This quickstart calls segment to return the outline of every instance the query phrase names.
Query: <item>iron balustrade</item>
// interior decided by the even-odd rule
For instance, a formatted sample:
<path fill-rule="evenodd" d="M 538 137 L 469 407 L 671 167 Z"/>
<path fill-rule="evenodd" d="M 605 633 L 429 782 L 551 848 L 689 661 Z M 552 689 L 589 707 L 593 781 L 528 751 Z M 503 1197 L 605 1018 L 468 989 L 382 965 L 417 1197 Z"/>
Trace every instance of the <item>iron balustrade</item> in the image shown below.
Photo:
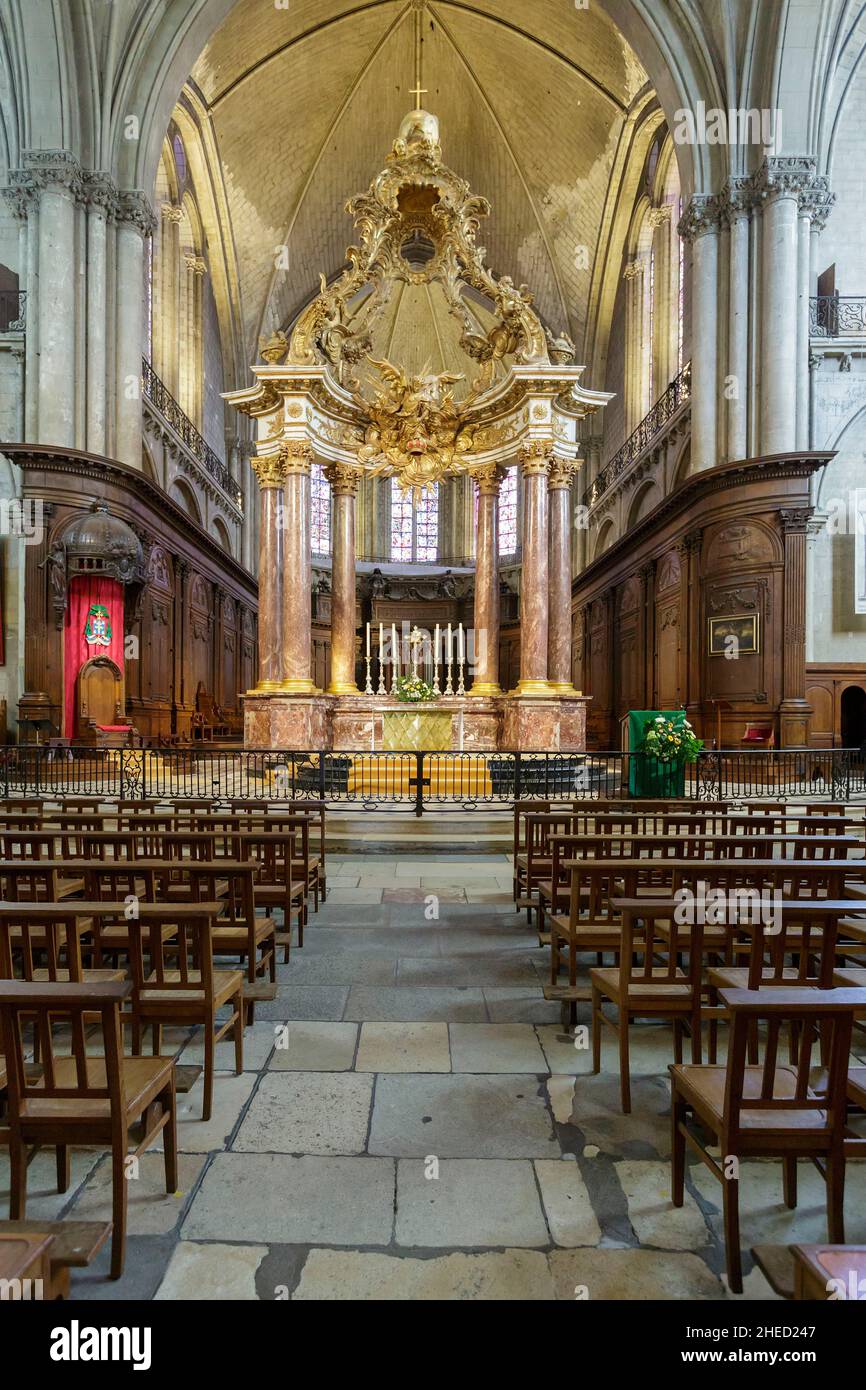
<path fill-rule="evenodd" d="M 148 360 L 142 357 L 142 384 L 144 395 L 180 438 L 188 450 L 231 499 L 235 506 L 242 510 L 240 486 L 227 467 L 207 443 L 157 374 Z"/>
<path fill-rule="evenodd" d="M 818 296 L 810 298 L 810 335 L 814 338 L 831 338 L 866 335 L 866 296 L 842 296 L 834 294 L 827 296 Z"/>
<path fill-rule="evenodd" d="M 593 507 L 614 482 L 624 474 L 643 452 L 661 436 L 685 403 L 691 399 L 691 362 L 687 362 L 624 444 L 592 482 L 584 494 L 583 505 Z"/>
<path fill-rule="evenodd" d="M 572 802 L 628 797 L 630 768 L 648 755 L 618 751 L 575 753 L 377 751 L 362 752 L 174 748 L 162 750 L 69 748 L 21 745 L 0 750 L 0 795 L 8 797 L 48 797 L 97 796 L 106 800 L 206 798 L 223 805 L 236 798 L 278 803 L 293 800 L 323 800 L 333 810 L 427 812 L 509 810 L 517 798 Z M 848 801 L 866 798 L 866 754 L 857 749 L 707 750 L 685 769 L 684 798 L 695 801 L 735 800 L 769 796 Z M 677 797 L 676 774 L 671 775 L 670 797 Z M 663 784 L 657 794 L 668 796 Z"/>
<path fill-rule="evenodd" d="M 26 324 L 26 305 L 27 295 L 25 291 L 11 290 L 2 290 L 0 294 L 0 334 L 25 332 Z"/>

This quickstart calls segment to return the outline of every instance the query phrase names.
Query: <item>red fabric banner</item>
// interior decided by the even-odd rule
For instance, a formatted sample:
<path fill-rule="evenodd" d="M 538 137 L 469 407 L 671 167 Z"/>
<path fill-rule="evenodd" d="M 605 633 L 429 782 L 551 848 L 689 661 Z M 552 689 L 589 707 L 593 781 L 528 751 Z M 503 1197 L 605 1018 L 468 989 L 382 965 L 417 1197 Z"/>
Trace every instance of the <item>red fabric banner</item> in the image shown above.
<path fill-rule="evenodd" d="M 70 583 L 65 618 L 64 645 L 64 683 L 65 699 L 63 735 L 74 740 L 76 734 L 77 678 L 82 666 L 95 657 L 103 655 L 114 661 L 123 673 L 124 669 L 124 589 L 118 581 L 101 576 L 75 575 Z M 111 637 L 108 646 L 98 642 L 88 642 L 85 632 L 91 609 L 94 605 L 106 610 Z M 97 636 L 105 633 L 103 613 L 90 618 L 91 635 Z"/>

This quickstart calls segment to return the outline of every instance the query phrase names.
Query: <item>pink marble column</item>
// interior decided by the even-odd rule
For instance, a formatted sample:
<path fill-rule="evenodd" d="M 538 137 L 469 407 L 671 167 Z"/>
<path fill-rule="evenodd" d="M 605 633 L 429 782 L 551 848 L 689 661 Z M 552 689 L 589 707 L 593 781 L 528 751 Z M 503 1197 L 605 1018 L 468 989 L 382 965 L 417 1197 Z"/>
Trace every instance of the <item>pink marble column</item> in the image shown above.
<path fill-rule="evenodd" d="M 496 464 L 489 464 L 472 473 L 478 488 L 478 504 L 476 538 L 476 564 L 474 606 L 474 643 L 476 666 L 470 695 L 477 698 L 502 695 L 499 679 L 500 600 L 499 587 L 499 496 L 504 470 Z"/>
<path fill-rule="evenodd" d="M 359 472 L 343 464 L 333 463 L 326 470 L 326 476 L 331 486 L 333 499 L 332 520 L 331 674 L 328 694 L 358 694 L 355 676 L 356 604 L 355 503 L 359 481 Z"/>
<path fill-rule="evenodd" d="M 515 693 L 524 696 L 550 696 L 552 692 L 547 680 L 548 642 L 548 577 L 549 573 L 548 538 L 548 476 L 552 460 L 552 441 L 537 440 L 524 445 L 520 455 L 524 484 L 524 499 L 520 611 L 520 677 Z"/>
<path fill-rule="evenodd" d="M 283 523 L 285 534 L 284 542 L 283 621 L 283 691 L 294 694 L 311 694 L 317 691 L 312 679 L 311 606 L 311 587 L 312 579 L 310 478 L 313 452 L 306 440 L 290 440 L 283 446 L 286 462 Z"/>
<path fill-rule="evenodd" d="M 562 695 L 575 694 L 571 676 L 571 480 L 576 468 L 571 461 L 554 459 L 551 466 L 548 484 L 549 516 L 549 586 L 548 677 L 554 693 Z"/>
<path fill-rule="evenodd" d="M 282 495 L 285 478 L 285 457 L 281 454 L 253 458 L 250 464 L 259 482 L 261 507 L 260 532 L 258 634 L 259 660 L 259 677 L 256 691 L 263 692 L 281 689 L 282 665 L 283 538 Z"/>

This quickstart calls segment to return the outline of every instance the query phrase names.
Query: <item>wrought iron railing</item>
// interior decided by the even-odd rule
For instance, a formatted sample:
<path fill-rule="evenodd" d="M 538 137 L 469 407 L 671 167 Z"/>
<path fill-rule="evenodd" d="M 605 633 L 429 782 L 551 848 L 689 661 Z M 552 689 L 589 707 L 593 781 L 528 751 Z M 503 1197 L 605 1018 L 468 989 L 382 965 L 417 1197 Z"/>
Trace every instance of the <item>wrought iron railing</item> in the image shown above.
<path fill-rule="evenodd" d="M 592 507 L 616 480 L 622 476 L 645 450 L 662 435 L 685 403 L 691 399 L 691 362 L 688 362 L 670 383 L 663 394 L 618 451 L 593 481 L 584 494 L 583 502 L 585 506 Z"/>
<path fill-rule="evenodd" d="M 810 336 L 817 338 L 830 338 L 866 335 L 866 296 L 843 296 L 835 295 L 811 297 L 810 302 Z"/>
<path fill-rule="evenodd" d="M 181 439 L 186 447 L 204 469 L 231 499 L 235 506 L 241 507 L 241 492 L 238 482 L 215 452 L 207 443 L 157 374 L 148 360 L 142 357 L 142 385 L 144 394 L 159 414 Z"/>
<path fill-rule="evenodd" d="M 223 805 L 235 798 L 277 802 L 319 798 L 337 810 L 425 812 L 509 810 L 517 799 L 588 801 L 629 796 L 629 785 L 646 784 L 645 773 L 651 772 L 652 796 L 707 801 L 786 797 L 806 801 L 852 801 L 866 798 L 866 756 L 860 749 L 709 750 L 684 769 L 648 767 L 646 754 L 621 752 L 554 753 L 386 752 L 320 752 L 194 748 L 151 751 L 18 746 L 0 749 L 0 796 L 60 798 L 91 795 L 105 799 L 146 797 L 161 800 L 203 798 Z"/>
<path fill-rule="evenodd" d="M 2 290 L 0 294 L 0 334 L 24 332 L 26 324 L 26 303 L 27 295 L 25 291 L 11 290 Z"/>

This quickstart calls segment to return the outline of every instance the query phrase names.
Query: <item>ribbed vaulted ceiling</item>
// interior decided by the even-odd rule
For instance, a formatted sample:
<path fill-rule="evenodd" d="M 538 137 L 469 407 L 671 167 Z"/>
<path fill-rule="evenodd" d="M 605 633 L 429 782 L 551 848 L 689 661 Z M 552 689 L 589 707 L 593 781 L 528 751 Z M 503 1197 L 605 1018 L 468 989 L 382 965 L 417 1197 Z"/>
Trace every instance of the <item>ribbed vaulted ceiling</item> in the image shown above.
<path fill-rule="evenodd" d="M 210 106 L 225 177 L 243 296 L 245 333 L 252 351 L 260 329 L 286 326 L 317 290 L 320 271 L 331 277 L 341 266 L 354 229 L 343 207 L 348 196 L 365 189 L 381 166 L 406 112 L 414 105 L 415 13 L 411 0 L 291 0 L 288 10 L 257 0 L 241 0 L 196 63 L 192 76 Z M 632 50 L 596 4 L 580 10 L 567 0 L 431 0 L 424 16 L 424 106 L 439 117 L 444 160 L 492 203 L 492 215 L 481 231 L 491 269 L 530 285 L 543 320 L 582 343 L 592 262 L 614 154 L 628 106 L 648 79 Z M 289 271 L 275 271 L 275 250 L 288 245 Z"/>

